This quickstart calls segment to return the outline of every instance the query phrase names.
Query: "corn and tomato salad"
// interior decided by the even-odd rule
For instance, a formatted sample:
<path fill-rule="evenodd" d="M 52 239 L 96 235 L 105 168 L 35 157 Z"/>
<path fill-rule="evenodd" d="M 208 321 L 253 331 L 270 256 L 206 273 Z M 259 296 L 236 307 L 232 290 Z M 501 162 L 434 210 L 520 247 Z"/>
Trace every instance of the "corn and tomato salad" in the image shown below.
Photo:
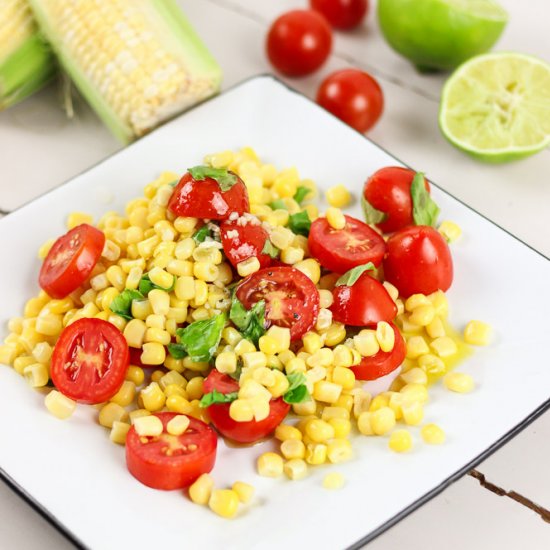
<path fill-rule="evenodd" d="M 216 449 L 216 434 L 247 445 L 274 434 L 279 451 L 259 454 L 256 469 L 261 476 L 303 479 L 314 466 L 343 463 L 353 458 L 353 436 L 387 436 L 389 449 L 400 453 L 412 450 L 416 432 L 426 444 L 443 444 L 446 432 L 438 425 L 424 422 L 430 383 L 442 378 L 447 389 L 464 394 L 476 386 L 470 375 L 451 370 L 469 351 L 469 346 L 489 343 L 491 327 L 479 320 L 470 321 L 461 336 L 449 325 L 446 292 L 452 281 L 452 263 L 448 243 L 460 238 L 460 226 L 450 221 L 436 223 L 439 212 L 423 174 L 396 167 L 382 168 L 366 181 L 361 200 L 368 224 L 341 211 L 355 200 L 341 183 L 325 192 L 329 208 L 321 215 L 315 202 L 319 192 L 313 180 L 302 178 L 296 168 L 282 169 L 261 161 L 253 149 L 213 153 L 183 175 L 165 172 L 144 188 L 143 195 L 127 203 L 124 213 L 106 212 L 94 226 L 92 217 L 79 211 L 67 215 L 68 234 L 48 241 L 39 249 L 41 291 L 26 302 L 22 316 L 9 320 L 9 333 L 0 349 L 0 362 L 11 366 L 33 387 L 45 392 L 45 408 L 58 419 L 70 418 L 79 402 L 98 407 L 98 423 L 109 430 L 111 442 L 125 446 L 128 469 L 141 483 L 164 490 L 187 487 L 190 499 L 224 517 L 233 517 L 241 504 L 253 499 L 253 486 L 237 480 L 231 488 L 215 488 L 212 471 Z M 406 186 L 408 199 L 401 205 L 390 204 L 384 185 Z M 340 488 L 346 480 L 335 471 L 325 477 L 323 487 Z M 437 252 L 437 265 L 430 266 L 418 251 L 428 246 Z M 375 394 L 369 391 L 369 381 L 382 379 L 385 390 Z"/>

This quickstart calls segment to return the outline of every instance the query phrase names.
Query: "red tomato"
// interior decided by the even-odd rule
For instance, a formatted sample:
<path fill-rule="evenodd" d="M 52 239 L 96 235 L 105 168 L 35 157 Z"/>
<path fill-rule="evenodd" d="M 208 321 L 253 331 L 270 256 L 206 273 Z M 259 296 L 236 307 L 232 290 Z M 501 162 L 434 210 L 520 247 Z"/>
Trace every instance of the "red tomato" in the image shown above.
<path fill-rule="evenodd" d="M 414 225 L 412 210 L 413 206 L 411 196 L 411 185 L 416 172 L 410 169 L 402 167 L 386 167 L 379 170 L 367 179 L 364 185 L 363 194 L 364 199 L 374 208 L 386 214 L 385 220 L 376 224 L 379 229 L 385 233 L 396 231 L 408 225 Z M 425 188 L 430 193 L 430 185 L 425 178 Z"/>
<path fill-rule="evenodd" d="M 220 220 L 227 219 L 233 211 L 241 215 L 249 210 L 249 202 L 246 187 L 242 180 L 237 175 L 238 181 L 228 190 L 223 192 L 216 180 L 208 177 L 203 180 L 195 180 L 190 173 L 186 173 L 176 186 L 168 204 L 168 209 L 179 216 L 203 218 Z"/>
<path fill-rule="evenodd" d="M 383 93 L 377 81 L 368 73 L 355 69 L 344 69 L 335 72 L 328 76 L 321 84 L 318 90 L 316 99 L 317 103 L 347 124 L 362 133 L 370 129 L 378 120 L 382 113 L 384 104 Z"/>
<path fill-rule="evenodd" d="M 368 0 L 310 0 L 310 4 L 313 9 L 323 14 L 333 27 L 341 29 L 352 29 L 360 24 L 368 11 Z"/>
<path fill-rule="evenodd" d="M 129 349 L 125 338 L 114 325 L 104 320 L 93 318 L 82 318 L 65 327 L 56 343 L 52 356 L 51 369 L 51 378 L 56 388 L 63 394 L 78 402 L 92 404 L 100 403 L 108 400 L 116 393 L 123 383 L 129 363 Z"/>
<path fill-rule="evenodd" d="M 331 227 L 325 218 L 317 218 L 311 225 L 308 241 L 309 250 L 311 255 L 319 260 L 323 267 L 331 271 L 342 274 L 354 267 L 371 262 L 376 266 L 381 263 L 386 249 L 385 241 L 379 234 L 363 222 L 346 215 L 346 225 L 344 229 L 338 230 Z"/>
<path fill-rule="evenodd" d="M 390 352 L 378 351 L 374 356 L 368 357 L 363 357 L 359 365 L 353 366 L 351 368 L 355 375 L 356 379 L 361 380 L 374 380 L 390 373 L 401 365 L 405 358 L 406 352 L 406 346 L 404 340 L 396 326 L 390 322 L 395 334 L 395 342 L 394 347 Z"/>
<path fill-rule="evenodd" d="M 156 437 L 140 437 L 132 426 L 127 434 L 126 443 L 126 460 L 128 469 L 133 476 L 146 486 L 157 489 L 166 490 L 182 489 L 192 484 L 201 474 L 211 472 L 215 462 L 217 445 L 217 438 L 215 433 L 207 424 L 193 417 L 189 417 L 190 423 L 186 431 L 178 436 L 167 433 L 166 425 L 177 413 L 162 412 L 154 414 L 162 421 L 164 428 L 163 433 Z"/>
<path fill-rule="evenodd" d="M 42 265 L 39 276 L 39 285 L 50 297 L 59 299 L 64 298 L 79 287 L 89 276 L 101 255 L 105 241 L 104 233 L 89 224 L 81 224 L 57 239 L 48 253 Z"/>
<path fill-rule="evenodd" d="M 282 73 L 288 76 L 302 76 L 314 72 L 325 62 L 329 55 L 332 47 L 332 31 L 325 18 L 314 10 L 294 10 L 281 15 L 272 25 L 268 33 L 266 47 L 269 59 L 273 66 Z"/>
<path fill-rule="evenodd" d="M 333 287 L 333 303 L 330 308 L 333 314 L 333 320 L 352 326 L 366 326 L 375 325 L 380 321 L 391 321 L 397 316 L 397 306 L 381 283 L 364 272 L 352 286 L 342 285 Z"/>
<path fill-rule="evenodd" d="M 222 243 L 225 254 L 233 266 L 237 266 L 238 263 L 252 257 L 257 257 L 262 268 L 271 265 L 272 257 L 267 254 L 262 253 L 262 249 L 269 238 L 267 231 L 260 225 L 254 225 L 250 223 L 244 225 L 240 225 L 236 222 L 227 220 L 220 225 Z"/>
<path fill-rule="evenodd" d="M 313 327 L 316 321 L 319 309 L 319 293 L 311 279 L 297 269 L 290 267 L 270 267 L 258 271 L 246 278 L 238 287 L 236 293 L 238 299 L 242 302 L 246 309 L 250 309 L 254 304 L 262 300 L 266 301 L 266 329 L 272 324 L 290 329 L 291 340 L 296 340 Z"/>
<path fill-rule="evenodd" d="M 384 261 L 384 272 L 386 280 L 398 288 L 401 296 L 406 297 L 416 293 L 429 294 L 438 290 L 446 291 L 451 285 L 453 277 L 453 265 L 449 248 L 443 236 L 433 228 L 428 226 L 411 226 L 394 233 L 387 241 L 388 252 Z"/>
<path fill-rule="evenodd" d="M 287 415 L 290 409 L 290 405 L 280 398 L 270 400 L 270 413 L 266 419 L 259 421 L 238 422 L 232 419 L 229 414 L 230 403 L 214 404 L 208 407 L 209 416 L 216 429 L 224 436 L 241 443 L 252 443 L 264 438 L 271 434 Z M 208 393 L 216 390 L 224 394 L 239 391 L 239 383 L 229 376 L 214 369 L 204 381 L 204 392 Z"/>

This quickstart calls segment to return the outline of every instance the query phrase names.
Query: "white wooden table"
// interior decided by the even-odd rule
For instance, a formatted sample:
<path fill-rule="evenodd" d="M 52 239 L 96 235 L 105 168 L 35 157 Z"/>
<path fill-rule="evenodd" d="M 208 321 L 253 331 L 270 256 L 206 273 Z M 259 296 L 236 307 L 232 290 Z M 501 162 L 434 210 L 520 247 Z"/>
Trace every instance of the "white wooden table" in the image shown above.
<path fill-rule="evenodd" d="M 445 76 L 419 74 L 385 44 L 378 28 L 371 0 L 371 11 L 365 25 L 351 34 L 336 33 L 335 50 L 329 61 L 318 73 L 306 78 L 284 80 L 291 86 L 312 97 L 323 77 L 332 71 L 350 65 L 369 71 L 378 79 L 384 91 L 386 103 L 383 117 L 369 135 L 374 141 L 405 162 L 423 171 L 441 186 L 550 258 L 550 151 L 546 150 L 532 158 L 515 164 L 495 166 L 479 164 L 448 145 L 437 129 L 438 97 Z M 408 550 L 483 548 L 513 549 L 520 547 L 536 550 L 550 548 L 550 412 L 547 412 L 476 469 L 371 543 L 370 549 L 388 550 L 407 545 Z M 119 149 L 119 145 L 84 104 L 77 102 L 75 119 L 68 121 L 61 108 L 59 91 L 52 86 L 0 116 L 0 209 L 4 214 L 66 180 Z M 264 38 L 269 24 L 278 13 L 307 4 L 303 0 L 181 0 L 180 4 L 223 68 L 226 88 L 250 76 L 271 71 L 263 51 Z M 0 549 L 63 549 L 72 545 L 4 485 L 0 483 Z M 496 49 L 531 53 L 550 62 L 550 43 L 548 36 L 550 9 L 546 0 L 530 0 L 529 5 L 512 0 L 499 0 L 510 13 L 510 21 Z M 9 269 L 9 261 L 5 257 L 3 269 Z"/>

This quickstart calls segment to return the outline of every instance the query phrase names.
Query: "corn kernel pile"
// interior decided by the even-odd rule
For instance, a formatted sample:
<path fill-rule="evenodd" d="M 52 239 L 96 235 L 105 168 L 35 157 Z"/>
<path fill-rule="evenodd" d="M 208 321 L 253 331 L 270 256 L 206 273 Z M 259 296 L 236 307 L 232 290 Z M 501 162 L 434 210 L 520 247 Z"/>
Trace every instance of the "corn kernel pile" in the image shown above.
<path fill-rule="evenodd" d="M 332 321 L 331 307 L 336 274 L 323 272 L 318 261 L 309 256 L 307 238 L 288 229 L 289 216 L 305 210 L 312 221 L 319 216 L 318 208 L 310 202 L 318 192 L 312 180 L 301 179 L 295 167 L 279 171 L 273 165 L 261 163 L 253 149 L 244 148 L 237 152 L 225 151 L 207 156 L 204 162 L 216 168 L 228 168 L 238 174 L 246 184 L 251 206 L 249 217 L 256 218 L 268 232 L 272 244 L 280 250 L 280 261 L 305 273 L 319 289 L 320 309 L 316 325 L 297 342 L 290 344 L 290 330 L 273 325 L 259 339 L 257 347 L 227 322 L 213 364 L 172 357 L 166 348 L 182 325 L 210 318 L 230 309 L 230 284 L 260 269 L 256 258 L 239 263 L 236 276 L 225 257 L 220 242 L 210 239 L 198 244 L 192 237 L 200 220 L 176 216 L 166 209 L 177 174 L 165 173 L 144 188 L 144 195 L 129 202 L 124 213 L 107 212 L 96 225 L 107 237 L 103 252 L 87 283 L 64 299 L 52 299 L 43 291 L 26 303 L 23 317 L 9 320 L 9 334 L 0 348 L 0 363 L 11 365 L 32 387 L 49 389 L 45 399 L 46 408 L 58 418 L 67 418 L 75 411 L 76 403 L 51 387 L 49 373 L 52 350 L 63 328 L 79 319 L 95 317 L 110 322 L 121 331 L 130 347 L 139 351 L 141 364 L 153 367 L 150 374 L 140 366 L 130 365 L 120 390 L 98 410 L 98 423 L 110 430 L 110 440 L 123 446 L 131 424 L 139 434 L 153 435 L 163 429 L 159 420 L 150 414 L 162 410 L 179 413 L 169 426 L 170 433 L 182 434 L 190 423 L 185 414 L 209 422 L 208 409 L 200 407 L 204 379 L 212 367 L 230 375 L 241 369 L 238 396 L 230 405 L 230 417 L 237 421 L 261 420 L 269 415 L 269 400 L 282 396 L 289 388 L 287 374 L 303 372 L 310 398 L 292 406 L 294 416 L 276 428 L 279 451 L 260 454 L 256 469 L 261 476 L 276 477 L 283 475 L 294 481 L 305 477 L 312 466 L 341 463 L 354 457 L 351 436 L 355 429 L 364 436 L 389 436 L 388 447 L 395 452 L 408 452 L 414 445 L 410 427 L 420 426 L 421 439 L 428 444 L 442 444 L 446 434 L 437 424 L 423 424 L 429 382 L 442 375 L 446 389 L 464 394 L 475 387 L 470 375 L 449 370 L 470 344 L 487 345 L 490 327 L 481 321 L 470 321 L 460 339 L 447 323 L 448 304 L 444 292 L 400 298 L 397 289 L 387 282 L 383 284 L 399 310 L 396 322 L 406 341 L 407 355 L 401 373 L 388 390 L 371 397 L 349 367 L 381 350 L 390 351 L 394 345 L 394 333 L 389 323 L 381 322 L 373 329 L 363 329 L 349 336 L 345 325 Z M 234 517 L 240 503 L 251 501 L 253 488 L 239 480 L 229 489 L 215 489 L 212 477 L 205 473 L 189 489 L 191 501 L 207 505 L 222 517 Z M 144 300 L 132 301 L 130 321 L 114 313 L 109 306 L 126 289 L 136 289 L 144 273 L 156 286 L 173 290 L 152 289 Z M 325 215 L 330 225 L 340 229 L 345 223 L 341 209 L 353 200 L 347 188 L 337 184 L 325 193 L 330 206 Z M 451 241 L 458 237 L 461 229 L 451 222 L 442 222 L 440 231 Z M 342 475 L 332 471 L 323 481 L 323 486 L 336 489 L 345 483 Z M 93 221 L 90 216 L 75 212 L 68 217 L 68 228 Z M 294 198 L 299 188 L 304 188 L 306 204 L 302 206 Z M 38 254 L 43 260 L 54 240 L 42 246 Z M 281 200 L 285 207 L 273 209 L 268 204 Z"/>

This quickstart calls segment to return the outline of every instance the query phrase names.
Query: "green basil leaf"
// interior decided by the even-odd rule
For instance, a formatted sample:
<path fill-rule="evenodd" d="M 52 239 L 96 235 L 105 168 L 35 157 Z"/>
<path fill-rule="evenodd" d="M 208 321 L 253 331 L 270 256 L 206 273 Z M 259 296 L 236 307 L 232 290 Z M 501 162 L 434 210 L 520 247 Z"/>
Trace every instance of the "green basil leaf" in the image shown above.
<path fill-rule="evenodd" d="M 214 389 L 213 391 L 203 395 L 200 401 L 199 406 L 202 408 L 206 408 L 213 404 L 230 403 L 238 398 L 238 392 L 235 392 L 224 394 Z"/>
<path fill-rule="evenodd" d="M 226 319 L 225 312 L 205 320 L 196 321 L 184 328 L 177 329 L 175 334 L 179 337 L 179 342 L 183 347 L 193 362 L 207 362 L 211 360 L 219 344 Z"/>
<path fill-rule="evenodd" d="M 306 378 L 304 374 L 300 372 L 295 372 L 287 375 L 287 379 L 289 383 L 289 387 L 283 396 L 283 400 L 288 404 L 299 403 L 307 400 L 310 396 L 306 384 Z"/>
<path fill-rule="evenodd" d="M 302 235 L 308 237 L 311 226 L 311 221 L 307 212 L 305 210 L 289 216 L 289 221 L 288 225 L 291 230 L 296 234 Z"/>
<path fill-rule="evenodd" d="M 299 186 L 297 189 L 296 193 L 294 194 L 293 199 L 300 205 L 303 201 L 311 191 L 310 189 L 304 186 Z"/>
<path fill-rule="evenodd" d="M 194 180 L 199 181 L 209 178 L 214 179 L 218 184 L 222 192 L 225 192 L 229 190 L 237 183 L 238 179 L 237 175 L 230 172 L 224 168 L 214 168 L 210 166 L 202 165 L 187 169 L 189 173 L 190 173 Z"/>
<path fill-rule="evenodd" d="M 286 205 L 282 199 L 277 199 L 268 204 L 269 207 L 273 210 L 281 209 L 284 210 L 288 210 L 287 206 Z"/>
<path fill-rule="evenodd" d="M 348 286 L 352 286 L 359 278 L 364 272 L 370 270 L 374 271 L 376 268 L 372 262 L 367 263 L 353 268 L 348 271 L 343 275 L 336 281 L 335 286 L 341 286 L 343 285 Z"/>
<path fill-rule="evenodd" d="M 425 187 L 425 181 L 424 174 L 418 171 L 415 175 L 411 184 L 411 196 L 413 207 L 413 220 L 416 225 L 420 225 L 435 226 L 440 210 L 438 206 L 433 200 Z"/>
<path fill-rule="evenodd" d="M 184 346 L 180 343 L 169 343 L 167 347 L 170 354 L 170 355 L 176 359 L 181 359 L 187 356 L 188 355 L 186 350 Z"/>
<path fill-rule="evenodd" d="M 386 220 L 387 214 L 375 208 L 365 199 L 364 194 L 361 197 L 361 205 L 364 215 L 366 223 L 374 225 L 382 222 Z"/>
<path fill-rule="evenodd" d="M 270 256 L 270 257 L 274 259 L 278 257 L 280 250 L 272 244 L 269 238 L 267 238 L 261 251 L 262 254 L 266 254 Z"/>
<path fill-rule="evenodd" d="M 212 232 L 209 228 L 207 224 L 205 224 L 200 228 L 192 235 L 192 239 L 197 243 L 201 243 L 205 241 L 207 237 L 213 238 L 212 237 Z"/>
<path fill-rule="evenodd" d="M 176 278 L 177 277 L 173 276 L 173 282 L 171 286 L 167 288 L 154 284 L 150 279 L 148 272 L 141 277 L 138 287 L 139 292 L 146 296 L 147 296 L 150 291 L 154 289 L 158 289 L 170 292 L 174 289 Z"/>
<path fill-rule="evenodd" d="M 131 313 L 131 308 L 133 300 L 142 300 L 146 297 L 142 293 L 137 290 L 130 289 L 126 289 L 116 297 L 111 303 L 109 307 L 112 312 L 128 320 L 134 319 Z"/>
<path fill-rule="evenodd" d="M 259 339 L 266 331 L 264 326 L 265 322 L 265 301 L 260 301 L 253 305 L 251 309 L 247 310 L 234 294 L 233 296 L 229 316 L 230 319 L 235 325 L 246 339 L 250 340 L 256 345 Z"/>

